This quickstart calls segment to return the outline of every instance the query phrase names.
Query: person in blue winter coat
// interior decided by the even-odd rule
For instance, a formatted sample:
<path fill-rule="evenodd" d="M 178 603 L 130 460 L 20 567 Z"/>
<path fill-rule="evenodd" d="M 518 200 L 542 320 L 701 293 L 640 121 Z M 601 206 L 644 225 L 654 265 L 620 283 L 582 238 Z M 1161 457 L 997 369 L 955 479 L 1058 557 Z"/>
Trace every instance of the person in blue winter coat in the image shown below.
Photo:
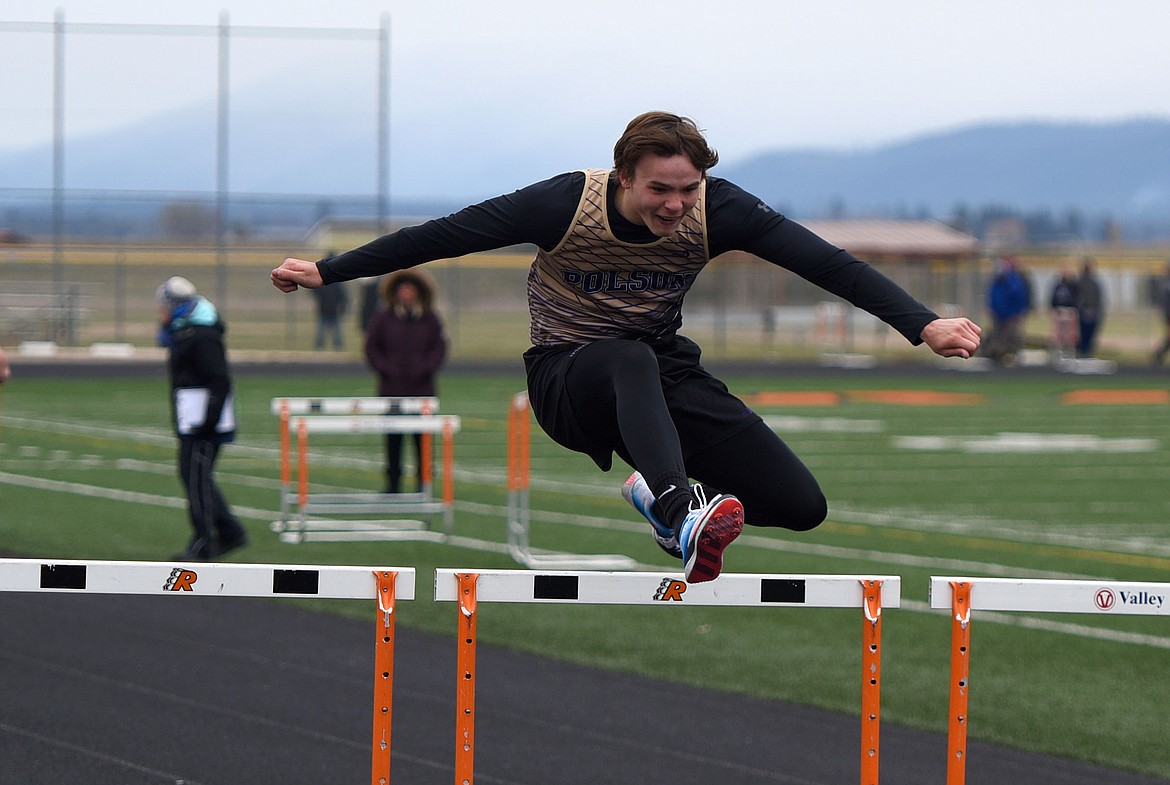
<path fill-rule="evenodd" d="M 1032 292 L 1029 282 L 1014 259 L 1006 257 L 995 261 L 995 276 L 989 290 L 988 303 L 993 322 L 992 333 L 987 344 L 987 355 L 997 363 L 1012 364 L 1023 345 L 1022 329 L 1024 320 L 1032 307 Z"/>
<path fill-rule="evenodd" d="M 222 446 L 235 438 L 235 421 L 231 379 L 223 339 L 225 328 L 214 305 L 198 294 L 193 282 L 176 275 L 160 285 L 156 294 L 160 319 L 159 343 L 168 349 L 168 369 L 171 392 L 172 422 L 179 440 L 178 471 L 188 502 L 189 519 L 194 532 L 186 548 L 172 558 L 182 561 L 208 561 L 248 544 L 247 532 L 232 512 L 214 480 L 214 468 Z"/>

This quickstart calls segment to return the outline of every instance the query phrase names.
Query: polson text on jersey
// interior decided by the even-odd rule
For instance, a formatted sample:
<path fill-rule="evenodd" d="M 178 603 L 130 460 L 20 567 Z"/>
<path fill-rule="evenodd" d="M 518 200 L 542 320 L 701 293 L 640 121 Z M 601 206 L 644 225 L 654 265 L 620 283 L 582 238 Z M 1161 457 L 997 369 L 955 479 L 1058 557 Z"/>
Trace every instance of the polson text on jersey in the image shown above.
<path fill-rule="evenodd" d="M 582 271 L 562 268 L 561 273 L 565 284 L 586 293 L 627 291 L 632 292 L 655 291 L 674 291 L 688 289 L 696 276 L 696 272 L 636 271 L 615 270 L 593 271 Z"/>

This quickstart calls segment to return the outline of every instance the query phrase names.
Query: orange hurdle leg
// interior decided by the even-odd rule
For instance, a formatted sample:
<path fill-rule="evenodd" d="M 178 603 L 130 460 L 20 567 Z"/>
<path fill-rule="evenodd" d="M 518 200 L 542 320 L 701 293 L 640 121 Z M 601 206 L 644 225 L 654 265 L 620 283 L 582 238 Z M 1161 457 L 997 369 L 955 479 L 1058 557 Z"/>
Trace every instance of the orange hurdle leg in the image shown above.
<path fill-rule="evenodd" d="M 373 785 L 390 785 L 393 662 L 394 636 L 395 584 L 397 573 L 392 571 L 374 572 L 377 583 L 379 615 L 375 652 L 374 702 L 371 781 Z"/>
<path fill-rule="evenodd" d="M 457 575 L 459 583 L 459 629 L 457 705 L 455 769 L 455 785 L 472 785 L 474 776 L 475 675 L 476 631 L 476 587 L 478 573 L 461 573 Z"/>
<path fill-rule="evenodd" d="M 863 679 L 861 699 L 862 726 L 861 731 L 861 785 L 877 785 L 879 779 L 880 743 L 880 685 L 881 591 L 883 582 L 879 580 L 861 581 L 864 593 L 863 653 L 862 657 Z"/>
<path fill-rule="evenodd" d="M 947 785 L 965 785 L 965 764 L 967 749 L 967 740 L 970 663 L 969 657 L 971 608 L 970 603 L 971 584 L 967 582 L 951 582 L 952 596 L 952 646 L 950 676 L 950 715 L 948 735 L 948 750 Z"/>

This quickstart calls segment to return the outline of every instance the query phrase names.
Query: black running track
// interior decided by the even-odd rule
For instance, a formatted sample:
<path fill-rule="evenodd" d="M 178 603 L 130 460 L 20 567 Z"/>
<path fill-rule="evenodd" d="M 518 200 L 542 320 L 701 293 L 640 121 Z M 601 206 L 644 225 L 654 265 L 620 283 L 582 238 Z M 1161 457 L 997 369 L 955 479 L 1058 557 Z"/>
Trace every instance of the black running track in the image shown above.
<path fill-rule="evenodd" d="M 162 782 L 189 785 L 336 785 L 369 782 L 375 620 L 348 619 L 262 599 L 0 593 L 0 785 L 157 785 Z M 485 785 L 714 784 L 840 785 L 859 782 L 859 718 L 773 701 L 733 696 L 556 662 L 483 645 L 479 646 L 475 782 Z M 399 627 L 396 647 L 391 782 L 407 785 L 447 784 L 454 782 L 455 630 L 454 605 L 451 636 L 424 634 Z M 970 785 L 1167 785 L 1158 780 L 972 742 L 966 775 Z M 887 722 L 882 728 L 882 782 L 898 785 L 942 785 L 945 781 L 946 736 L 901 728 Z"/>

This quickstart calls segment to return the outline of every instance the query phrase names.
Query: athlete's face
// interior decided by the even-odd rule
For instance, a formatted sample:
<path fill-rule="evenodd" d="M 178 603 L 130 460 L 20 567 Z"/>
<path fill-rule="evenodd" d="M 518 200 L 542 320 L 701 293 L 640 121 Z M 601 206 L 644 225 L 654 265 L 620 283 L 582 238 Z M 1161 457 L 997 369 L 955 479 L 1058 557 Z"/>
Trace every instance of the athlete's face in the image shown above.
<path fill-rule="evenodd" d="M 656 236 L 665 237 L 677 231 L 683 216 L 694 207 L 698 200 L 703 176 L 686 155 L 665 156 L 646 154 L 638 161 L 631 176 L 619 174 L 620 187 L 617 194 L 617 207 L 622 216 L 634 223 L 647 226 Z"/>

